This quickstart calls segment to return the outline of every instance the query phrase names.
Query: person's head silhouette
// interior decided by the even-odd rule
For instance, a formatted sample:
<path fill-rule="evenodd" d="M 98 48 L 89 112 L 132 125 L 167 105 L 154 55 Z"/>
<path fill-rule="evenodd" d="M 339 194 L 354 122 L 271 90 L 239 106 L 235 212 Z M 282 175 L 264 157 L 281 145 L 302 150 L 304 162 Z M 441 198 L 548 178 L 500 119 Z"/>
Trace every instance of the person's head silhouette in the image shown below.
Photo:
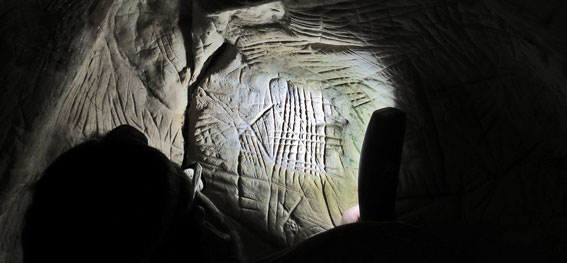
<path fill-rule="evenodd" d="M 71 149 L 59 157 L 48 168 L 34 187 L 34 196 L 26 217 L 23 234 L 24 263 L 41 262 L 172 262 L 184 260 L 183 254 L 190 253 L 190 248 L 197 248 L 199 230 L 192 222 L 186 179 L 179 167 L 170 162 L 166 156 L 157 150 L 147 145 L 147 139 L 141 132 L 130 126 L 124 125 L 118 127 L 102 138 L 85 142 Z M 190 255 L 194 259 L 199 255 Z"/>

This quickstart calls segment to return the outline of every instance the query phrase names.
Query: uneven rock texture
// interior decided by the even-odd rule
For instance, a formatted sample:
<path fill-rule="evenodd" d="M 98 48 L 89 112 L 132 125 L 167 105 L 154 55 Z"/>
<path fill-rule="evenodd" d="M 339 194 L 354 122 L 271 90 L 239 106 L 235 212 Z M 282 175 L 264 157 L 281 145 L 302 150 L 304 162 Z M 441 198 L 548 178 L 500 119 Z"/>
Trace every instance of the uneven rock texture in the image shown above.
<path fill-rule="evenodd" d="M 157 1 L 146 3 L 114 1 L 3 1 L 0 50 L 2 94 L 0 106 L 0 143 L 2 158 L 0 168 L 1 189 L 0 216 L 0 262 L 17 262 L 19 255 L 18 234 L 30 192 L 29 187 L 47 165 L 65 150 L 91 136 L 103 133 L 123 123 L 127 123 L 143 131 L 150 140 L 150 145 L 159 149 L 180 164 L 183 157 L 183 141 L 181 130 L 187 98 L 185 89 L 186 53 L 183 38 L 178 26 L 179 5 L 173 1 Z"/>
<path fill-rule="evenodd" d="M 292 245 L 314 234 L 336 226 L 343 211 L 356 204 L 358 159 L 365 125 L 374 109 L 394 105 L 392 87 L 386 83 L 378 62 L 363 43 L 346 39 L 321 37 L 307 31 L 325 26 L 305 24 L 301 7 L 287 7 L 277 2 L 257 6 L 241 11 L 230 10 L 206 16 L 208 30 L 195 29 L 191 32 L 205 32 L 198 43 L 217 48 L 213 63 L 203 79 L 191 92 L 188 150 L 190 160 L 202 163 L 208 185 L 205 192 L 230 215 L 265 238 L 273 246 L 280 247 Z M 194 27 L 201 26 L 195 22 Z"/>
<path fill-rule="evenodd" d="M 566 141 L 567 128 L 565 92 L 567 80 L 565 22 L 567 6 L 560 1 L 544 4 L 539 1 L 448 1 L 428 0 L 372 1 L 337 0 L 329 1 L 153 1 L 0 1 L 0 79 L 3 91 L 0 100 L 0 247 L 0 262 L 20 262 L 19 231 L 30 193 L 29 186 L 56 156 L 83 139 L 126 122 L 144 132 L 152 144 L 178 163 L 201 162 L 206 195 L 239 224 L 252 258 L 263 251 L 289 246 L 338 224 L 342 211 L 355 204 L 359 147 L 372 110 L 394 105 L 407 111 L 408 121 L 398 192 L 397 210 L 399 220 L 459 235 L 463 233 L 446 229 L 448 225 L 474 226 L 496 234 L 497 238 L 471 229 L 471 243 L 487 238 L 501 239 L 560 251 L 567 243 Z"/>
<path fill-rule="evenodd" d="M 275 3 L 256 6 L 249 9 L 220 11 L 206 16 L 208 30 L 193 30 L 204 45 L 217 52 L 212 62 L 225 63 L 221 67 L 214 65 L 193 90 L 190 110 L 189 155 L 192 160 L 205 163 L 205 175 L 209 184 L 207 193 L 231 215 L 278 246 L 295 243 L 314 233 L 333 226 L 341 212 L 353 203 L 354 185 L 361 134 L 371 110 L 393 104 L 395 92 L 398 106 L 407 111 L 410 120 L 400 181 L 398 207 L 399 219 L 414 223 L 437 227 L 449 223 L 497 229 L 504 238 L 527 237 L 518 243 L 557 238 L 556 229 L 566 229 L 559 218 L 566 211 L 565 150 L 565 52 L 560 48 L 566 40 L 556 36 L 559 15 L 547 11 L 528 13 L 529 4 L 502 2 L 377 1 L 359 2 L 336 1 L 323 3 Z M 565 12 L 560 5 L 555 12 Z M 210 54 L 214 51 L 197 52 Z"/>

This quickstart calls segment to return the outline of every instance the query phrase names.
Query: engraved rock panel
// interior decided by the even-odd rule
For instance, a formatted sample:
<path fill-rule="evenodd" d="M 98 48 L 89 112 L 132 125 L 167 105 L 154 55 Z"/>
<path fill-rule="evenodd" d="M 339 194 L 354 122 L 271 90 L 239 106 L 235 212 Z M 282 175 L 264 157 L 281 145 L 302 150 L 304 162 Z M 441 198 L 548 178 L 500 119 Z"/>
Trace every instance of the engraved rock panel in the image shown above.
<path fill-rule="evenodd" d="M 210 75 L 193 90 L 190 110 L 189 133 L 195 138 L 189 140 L 189 158 L 204 165 L 205 193 L 226 212 L 246 227 L 250 228 L 281 246 L 290 246 L 312 235 L 337 225 L 342 212 L 356 203 L 357 193 L 358 148 L 363 131 L 352 129 L 352 125 L 366 125 L 355 112 L 360 109 L 358 100 L 343 95 L 351 89 L 340 90 L 311 79 L 323 77 L 306 75 L 306 78 L 293 78 L 276 69 L 263 68 L 243 62 L 241 54 L 236 54 L 226 67 Z M 228 60 L 227 53 L 219 55 L 219 60 Z"/>
<path fill-rule="evenodd" d="M 276 247 L 291 245 L 338 223 L 340 213 L 356 203 L 356 168 L 362 136 L 372 110 L 396 104 L 407 112 L 408 122 L 397 207 L 400 221 L 423 224 L 491 224 L 532 241 L 560 239 L 564 234 L 567 205 L 565 170 L 567 135 L 565 88 L 567 81 L 564 27 L 566 6 L 561 0 L 546 4 L 532 0 L 510 1 L 369 0 L 289 1 L 111 1 L 25 0 L 0 2 L 0 83 L 0 226 L 0 262 L 21 262 L 18 233 L 29 195 L 29 186 L 58 154 L 93 134 L 102 133 L 125 122 L 148 134 L 150 143 L 178 163 L 187 149 L 187 160 L 203 163 L 206 194 L 250 233 L 250 240 L 262 240 Z M 181 130 L 188 99 L 189 108 L 185 150 Z"/>
<path fill-rule="evenodd" d="M 23 1 L 8 3 L 4 0 L 0 6 L 2 15 L 0 32 L 4 36 L 0 42 L 0 56 L 3 62 L 0 68 L 0 78 L 3 88 L 0 100 L 0 146 L 1 150 L 0 173 L 0 226 L 0 262 L 17 262 L 21 261 L 19 234 L 31 192 L 31 185 L 54 159 L 69 148 L 95 135 L 104 133 L 121 124 L 130 124 L 146 134 L 150 145 L 159 149 L 176 162 L 181 163 L 183 156 L 183 138 L 181 132 L 184 111 L 187 104 L 186 52 L 182 35 L 178 26 L 179 4 L 175 1 L 146 1 L 142 3 L 130 1 L 79 1 L 54 0 L 50 1 Z"/>

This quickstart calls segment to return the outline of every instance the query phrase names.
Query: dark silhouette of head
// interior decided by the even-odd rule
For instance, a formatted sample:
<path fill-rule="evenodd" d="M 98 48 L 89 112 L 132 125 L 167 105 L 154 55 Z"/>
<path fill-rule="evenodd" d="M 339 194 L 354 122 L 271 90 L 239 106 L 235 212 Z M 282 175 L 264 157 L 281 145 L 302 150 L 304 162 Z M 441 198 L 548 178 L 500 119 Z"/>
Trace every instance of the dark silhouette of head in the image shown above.
<path fill-rule="evenodd" d="M 199 231 L 193 221 L 187 180 L 180 169 L 158 150 L 148 146 L 147 139 L 141 132 L 130 126 L 124 125 L 114 129 L 102 138 L 85 142 L 71 149 L 56 159 L 34 186 L 34 197 L 27 214 L 23 234 L 24 261 L 28 263 L 43 262 L 186 262 L 189 258 L 200 260 L 191 250 L 198 249 Z"/>

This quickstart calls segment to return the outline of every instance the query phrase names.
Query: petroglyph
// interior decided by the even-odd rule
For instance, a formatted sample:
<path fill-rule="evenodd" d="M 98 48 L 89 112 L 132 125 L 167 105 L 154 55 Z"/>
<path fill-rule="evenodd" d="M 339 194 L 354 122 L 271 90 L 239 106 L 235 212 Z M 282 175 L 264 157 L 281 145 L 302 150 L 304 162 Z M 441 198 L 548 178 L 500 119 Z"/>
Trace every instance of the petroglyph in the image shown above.
<path fill-rule="evenodd" d="M 143 131 L 151 144 L 177 163 L 197 161 L 203 165 L 204 192 L 238 224 L 253 255 L 293 244 L 339 223 L 342 212 L 356 203 L 356 179 L 360 146 L 369 116 L 376 109 L 396 104 L 407 112 L 408 124 L 398 192 L 397 210 L 400 220 L 418 220 L 422 223 L 488 222 L 507 227 L 511 221 L 539 222 L 541 216 L 565 223 L 565 166 L 565 102 L 566 64 L 564 27 L 566 6 L 559 0 L 546 6 L 537 1 L 439 1 L 435 0 L 389 1 L 378 0 L 358 1 L 338 0 L 316 1 L 106 1 L 33 0 L 2 2 L 0 47 L 2 95 L 0 99 L 0 245 L 0 262 L 21 262 L 21 250 L 18 235 L 33 183 L 56 156 L 94 134 L 103 133 L 125 122 Z M 538 240 L 567 235 L 549 226 L 549 233 Z M 268 250 L 258 249 L 259 243 L 268 244 Z"/>
<path fill-rule="evenodd" d="M 328 186 L 339 184 L 352 195 L 344 199 L 353 203 L 354 180 L 352 176 L 354 167 L 345 167 L 342 160 L 344 153 L 343 146 L 344 128 L 348 123 L 322 89 L 299 85 L 281 78 L 265 78 L 256 85 L 241 84 L 230 88 L 229 75 L 220 80 L 214 75 L 195 91 L 194 107 L 195 119 L 191 118 L 189 123 L 195 123 L 193 134 L 195 134 L 194 150 L 190 155 L 203 164 L 204 174 L 209 182 L 206 193 L 223 204 L 227 211 L 238 218 L 252 218 L 269 234 L 277 233 L 277 238 L 289 246 L 291 238 L 298 241 L 323 229 L 334 226 L 341 209 L 336 203 L 327 204 L 328 199 L 336 200 L 341 191 Z M 299 223 L 295 230 L 284 235 L 284 225 L 295 217 Z M 320 188 L 329 188 L 327 193 L 316 190 Z"/>
<path fill-rule="evenodd" d="M 207 185 L 204 190 L 222 209 L 244 225 L 281 246 L 294 244 L 314 234 L 339 224 L 342 211 L 355 204 L 359 150 L 367 122 L 374 109 L 393 105 L 392 88 L 381 64 L 363 42 L 320 39 L 300 32 L 305 26 L 293 6 L 287 11 L 280 2 L 254 6 L 249 10 L 232 10 L 211 14 L 193 30 L 195 43 L 210 43 L 205 47 L 197 46 L 198 68 L 203 69 L 204 61 L 198 54 L 214 54 L 215 66 L 205 71 L 203 80 L 195 84 L 190 104 L 188 154 L 189 160 L 203 163 L 203 175 Z M 252 22 L 242 17 L 253 10 L 262 10 L 262 14 Z M 224 44 L 217 41 L 221 36 L 225 39 Z M 322 18 L 321 14 L 310 12 L 315 16 Z"/>

